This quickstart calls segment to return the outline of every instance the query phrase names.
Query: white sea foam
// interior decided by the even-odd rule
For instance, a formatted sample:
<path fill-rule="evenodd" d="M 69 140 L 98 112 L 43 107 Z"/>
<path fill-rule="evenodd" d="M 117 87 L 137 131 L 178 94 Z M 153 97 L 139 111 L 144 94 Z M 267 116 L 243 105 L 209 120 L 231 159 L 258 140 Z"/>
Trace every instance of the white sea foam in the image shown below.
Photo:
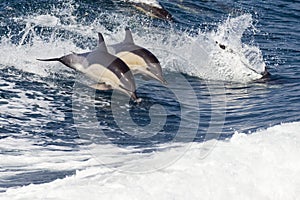
<path fill-rule="evenodd" d="M 78 169 L 75 175 L 43 184 L 33 184 L 21 187 L 8 189 L 5 193 L 0 193 L 0 199 L 121 199 L 225 199 L 297 199 L 300 194 L 300 161 L 299 157 L 300 149 L 300 137 L 299 133 L 300 122 L 279 125 L 248 135 L 241 133 L 235 133 L 231 139 L 226 141 L 207 141 L 203 143 L 193 143 L 185 153 L 181 152 L 180 144 L 176 147 L 170 148 L 169 144 L 160 145 L 163 151 L 148 153 L 130 153 L 130 158 L 125 162 L 117 162 L 113 165 L 104 165 L 90 155 L 88 150 L 83 149 L 69 152 L 57 149 L 53 152 L 50 147 L 40 147 L 31 145 L 33 140 L 5 138 L 1 140 L 0 150 L 15 150 L 14 153 L 1 158 L 2 168 L 17 168 L 29 170 L 38 169 L 58 170 L 63 169 Z M 163 169 L 154 171 L 150 173 L 127 173 L 121 170 L 123 166 L 144 163 L 149 163 L 150 159 L 156 158 L 164 159 L 174 154 L 183 154 L 181 158 L 171 165 Z M 109 151 L 120 151 L 120 161 L 124 160 L 121 155 L 126 156 L 126 152 L 133 151 L 129 149 L 107 149 L 107 146 L 89 146 L 97 149 L 99 153 Z M 201 157 L 200 150 L 211 143 L 214 147 L 206 157 Z M 8 173 L 0 177 L 11 175 Z"/>
<path fill-rule="evenodd" d="M 44 15 L 38 15 L 32 18 L 28 18 L 27 22 L 36 24 L 46 27 L 54 27 L 60 24 L 60 22 L 59 18 L 56 17 L 48 14 Z"/>
<path fill-rule="evenodd" d="M 221 23 L 215 31 L 201 32 L 200 30 L 197 37 L 181 36 L 187 38 L 184 44 L 178 44 L 175 49 L 169 49 L 170 52 L 173 52 L 179 56 L 172 58 L 179 62 L 171 68 L 178 70 L 187 74 L 205 79 L 220 80 L 242 82 L 247 82 L 260 79 L 265 69 L 265 64 L 262 57 L 262 54 L 258 47 L 249 45 L 242 43 L 242 39 L 243 33 L 252 25 L 252 16 L 247 14 L 234 18 L 228 18 L 225 22 Z M 225 45 L 225 49 L 223 49 L 218 45 Z"/>
<path fill-rule="evenodd" d="M 23 44 L 21 41 L 20 44 L 15 44 L 11 43 L 10 38 L 2 37 L 0 51 L 0 57 L 1 61 L 0 65 L 2 68 L 6 66 L 11 66 L 24 71 L 40 75 L 41 76 L 49 76 L 49 67 L 54 66 L 59 66 L 58 63 L 47 63 L 38 61 L 37 58 L 42 58 L 59 57 L 70 52 L 71 49 L 77 50 L 76 45 L 69 41 L 61 40 L 57 38 L 55 41 L 46 42 L 42 40 L 37 34 L 36 36 L 32 26 L 32 30 L 27 33 L 31 35 L 32 43 L 30 44 Z M 56 72 L 60 67 L 54 68 L 51 69 Z"/>

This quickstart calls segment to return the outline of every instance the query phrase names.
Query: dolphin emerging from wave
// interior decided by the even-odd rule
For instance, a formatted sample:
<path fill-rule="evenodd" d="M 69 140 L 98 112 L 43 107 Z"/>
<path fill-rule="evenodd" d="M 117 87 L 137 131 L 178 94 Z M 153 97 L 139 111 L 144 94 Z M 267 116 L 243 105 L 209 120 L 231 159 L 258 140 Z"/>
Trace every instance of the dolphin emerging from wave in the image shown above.
<path fill-rule="evenodd" d="M 97 83 L 89 86 L 93 88 L 99 90 L 106 90 L 115 89 L 124 93 L 131 97 L 134 100 L 138 102 L 141 100 L 137 96 L 135 91 L 136 87 L 135 81 L 132 73 L 127 65 L 120 59 L 112 54 L 108 53 L 106 45 L 103 37 L 101 33 L 98 33 L 99 40 L 99 44 L 97 49 L 93 51 L 85 53 L 80 54 L 74 53 L 58 58 L 44 59 L 37 59 L 40 61 L 58 61 L 62 63 L 68 67 L 73 69 L 82 73 L 88 77 L 92 80 Z"/>
<path fill-rule="evenodd" d="M 165 84 L 167 83 L 163 76 L 162 71 L 162 69 L 160 63 L 156 57 L 148 50 L 144 48 L 139 46 L 134 43 L 131 31 L 127 28 L 124 30 L 126 31 L 125 40 L 119 44 L 113 45 L 111 46 L 114 50 L 117 57 L 118 57 L 126 63 L 133 73 L 134 74 L 141 74 L 146 80 L 151 79 L 153 79 Z"/>
<path fill-rule="evenodd" d="M 265 67 L 263 72 L 259 72 L 254 69 L 246 64 L 246 63 L 243 62 L 243 63 L 247 68 L 256 73 L 262 75 L 261 79 L 262 79 L 270 77 L 271 74 L 268 71 L 266 67 Z M 220 47 L 218 48 L 221 48 L 223 50 L 227 50 L 232 53 L 234 53 L 234 50 L 223 44 L 217 41 L 214 42 Z"/>
<path fill-rule="evenodd" d="M 136 0 L 125 0 L 130 3 L 138 10 L 154 18 L 158 18 L 168 20 L 173 20 L 172 16 L 158 1 L 154 0 L 150 1 Z"/>

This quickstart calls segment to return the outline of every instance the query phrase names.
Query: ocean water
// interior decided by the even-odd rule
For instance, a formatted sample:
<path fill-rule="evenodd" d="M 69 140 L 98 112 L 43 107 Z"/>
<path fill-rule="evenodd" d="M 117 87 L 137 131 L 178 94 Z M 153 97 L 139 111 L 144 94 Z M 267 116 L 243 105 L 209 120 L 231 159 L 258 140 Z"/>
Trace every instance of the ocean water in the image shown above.
<path fill-rule="evenodd" d="M 230 199 L 297 199 L 300 194 L 300 114 L 300 83 L 300 25 L 300 1 L 198 1 L 186 0 L 160 1 L 161 5 L 173 15 L 173 21 L 154 19 L 137 10 L 128 2 L 115 0 L 83 1 L 0 1 L 0 199 Z M 137 94 L 143 101 L 137 105 L 125 96 L 114 91 L 96 91 L 86 86 L 86 78 L 57 62 L 41 62 L 35 59 L 57 57 L 74 52 L 87 52 L 97 47 L 97 32 L 103 33 L 109 51 L 113 52 L 111 46 L 123 40 L 126 26 L 131 29 L 136 44 L 145 47 L 155 54 L 162 64 L 163 72 L 168 84 L 164 85 L 154 81 L 146 81 L 136 76 Z M 271 76 L 261 77 L 266 69 Z M 225 44 L 225 50 L 219 46 Z"/>

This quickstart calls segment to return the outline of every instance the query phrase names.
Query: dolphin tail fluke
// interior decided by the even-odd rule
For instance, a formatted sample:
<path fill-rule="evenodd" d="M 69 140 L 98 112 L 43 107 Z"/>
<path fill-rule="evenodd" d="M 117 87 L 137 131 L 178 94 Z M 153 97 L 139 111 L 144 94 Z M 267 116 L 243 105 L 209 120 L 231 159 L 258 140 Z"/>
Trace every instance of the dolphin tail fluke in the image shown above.
<path fill-rule="evenodd" d="M 52 58 L 48 59 L 36 59 L 39 61 L 57 61 L 61 62 L 61 58 Z"/>

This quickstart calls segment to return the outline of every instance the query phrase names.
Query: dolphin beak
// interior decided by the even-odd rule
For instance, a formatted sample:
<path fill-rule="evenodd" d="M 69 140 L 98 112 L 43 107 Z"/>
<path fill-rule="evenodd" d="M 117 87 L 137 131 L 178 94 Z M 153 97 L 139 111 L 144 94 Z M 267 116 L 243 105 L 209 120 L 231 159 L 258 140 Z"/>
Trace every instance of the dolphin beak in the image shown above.
<path fill-rule="evenodd" d="M 149 74 L 147 74 L 151 77 L 156 80 L 160 82 L 164 85 L 167 85 L 167 81 L 163 78 L 161 67 L 159 63 L 152 63 L 148 66 L 147 70 L 151 73 Z"/>
<path fill-rule="evenodd" d="M 159 75 L 155 75 L 155 79 L 162 83 L 163 85 L 167 85 L 167 81 L 161 76 Z"/>
<path fill-rule="evenodd" d="M 163 78 L 160 80 L 163 85 L 167 85 L 169 83 Z"/>

